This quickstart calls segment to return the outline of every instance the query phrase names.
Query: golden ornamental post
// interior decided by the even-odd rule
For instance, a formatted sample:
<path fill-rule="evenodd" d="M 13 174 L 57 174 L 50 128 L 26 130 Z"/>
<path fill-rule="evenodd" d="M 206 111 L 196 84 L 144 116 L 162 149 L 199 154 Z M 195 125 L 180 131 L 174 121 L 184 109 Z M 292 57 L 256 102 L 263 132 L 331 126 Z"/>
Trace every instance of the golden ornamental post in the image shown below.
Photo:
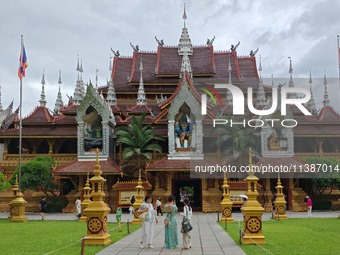
<path fill-rule="evenodd" d="M 88 206 L 91 202 L 90 198 L 91 196 L 90 194 L 91 190 L 89 182 L 89 171 L 87 174 L 87 180 L 84 188 L 83 189 L 84 193 L 83 198 L 84 196 L 84 199 L 81 204 L 81 214 L 82 214 L 79 220 L 79 222 L 86 222 L 87 217 L 84 211 Z"/>
<path fill-rule="evenodd" d="M 16 176 L 16 181 L 14 185 L 12 190 L 13 190 L 15 198 L 9 203 L 10 209 L 10 214 L 8 218 L 9 221 L 14 222 L 27 222 L 28 220 L 25 214 L 25 205 L 28 203 L 24 200 L 23 195 L 23 194 L 24 193 L 20 192 L 18 182 L 18 176 Z"/>
<path fill-rule="evenodd" d="M 284 187 L 281 184 L 280 175 L 278 172 L 278 177 L 277 186 L 275 187 L 277 191 L 277 195 L 275 201 L 274 200 L 275 210 L 274 219 L 283 220 L 287 220 L 287 216 L 285 212 L 285 207 L 287 203 L 283 197 L 283 193 L 282 191 Z"/>
<path fill-rule="evenodd" d="M 254 241 L 259 244 L 266 244 L 265 239 L 262 233 L 262 216 L 264 209 L 261 205 L 257 200 L 259 194 L 257 190 L 257 184 L 259 180 L 254 174 L 253 169 L 251 153 L 251 148 L 249 148 L 249 175 L 245 180 L 247 184 L 248 190 L 246 194 L 248 197 L 247 201 L 241 209 L 243 213 L 244 219 L 244 234 L 241 239 L 243 244 L 255 244 Z"/>
<path fill-rule="evenodd" d="M 107 216 L 111 210 L 103 200 L 105 196 L 103 189 L 103 185 L 106 180 L 101 176 L 102 172 L 100 171 L 99 158 L 98 154 L 100 154 L 97 147 L 97 152 L 95 169 L 93 173 L 94 175 L 90 180 L 92 185 L 92 189 L 91 196 L 93 200 L 88 205 L 86 209 L 84 209 L 84 213 L 87 217 L 87 234 L 85 238 L 85 244 L 96 245 L 106 245 L 111 243 L 110 236 L 107 231 Z"/>
<path fill-rule="evenodd" d="M 137 192 L 135 198 L 136 196 L 136 199 L 133 205 L 134 209 L 134 219 L 132 220 L 132 224 L 137 225 L 141 225 L 142 223 L 139 219 L 139 217 L 138 210 L 143 203 L 144 203 L 142 199 L 143 198 L 143 194 L 142 193 L 143 189 L 144 189 L 142 185 L 141 174 L 141 169 L 139 169 L 139 177 L 137 185 L 135 188 L 136 188 Z"/>
<path fill-rule="evenodd" d="M 228 179 L 227 180 L 226 175 L 224 172 L 224 181 L 222 186 L 223 192 L 223 199 L 221 203 L 220 202 L 222 209 L 222 215 L 221 222 L 225 222 L 226 221 L 228 223 L 234 222 L 233 218 L 232 217 L 232 208 L 233 204 L 231 200 L 230 199 L 230 194 L 229 190 Z"/>

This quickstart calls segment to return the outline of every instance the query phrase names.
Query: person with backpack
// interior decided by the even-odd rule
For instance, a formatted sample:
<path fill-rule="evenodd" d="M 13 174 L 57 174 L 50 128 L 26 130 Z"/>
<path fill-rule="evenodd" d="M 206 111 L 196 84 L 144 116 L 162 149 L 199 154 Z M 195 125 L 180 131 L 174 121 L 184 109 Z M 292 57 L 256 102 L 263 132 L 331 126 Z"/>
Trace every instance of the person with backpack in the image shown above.
<path fill-rule="evenodd" d="M 165 244 L 166 248 L 170 249 L 177 248 L 178 242 L 177 228 L 177 224 L 175 214 L 178 210 L 178 209 L 175 203 L 175 199 L 171 194 L 168 198 L 168 203 L 164 206 L 164 210 L 166 214 L 165 221 L 164 219 L 165 229 Z"/>
<path fill-rule="evenodd" d="M 158 220 L 156 216 L 156 213 L 153 207 L 152 202 L 152 197 L 148 194 L 145 198 L 145 203 L 143 203 L 140 207 L 137 213 L 141 216 L 139 218 L 142 222 L 142 235 L 140 244 L 140 248 L 144 248 L 147 243 L 147 247 L 153 249 L 152 243 L 154 235 L 154 226 L 155 222 L 158 223 Z"/>
<path fill-rule="evenodd" d="M 191 237 L 189 233 L 192 229 L 191 222 L 192 212 L 192 208 L 190 205 L 189 199 L 187 198 L 185 198 L 183 202 L 184 204 L 183 213 L 180 214 L 183 215 L 182 227 L 181 231 L 183 234 L 183 249 L 185 249 L 187 250 L 191 248 Z"/>

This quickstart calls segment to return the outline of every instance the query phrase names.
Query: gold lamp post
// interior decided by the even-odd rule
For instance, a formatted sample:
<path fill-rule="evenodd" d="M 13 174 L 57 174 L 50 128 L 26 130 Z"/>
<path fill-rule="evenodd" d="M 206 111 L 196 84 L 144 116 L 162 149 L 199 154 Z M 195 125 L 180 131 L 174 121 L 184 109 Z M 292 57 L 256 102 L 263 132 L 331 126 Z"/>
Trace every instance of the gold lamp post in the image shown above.
<path fill-rule="evenodd" d="M 19 187 L 17 178 L 19 178 L 16 175 L 16 181 L 14 186 L 13 184 L 13 190 L 15 198 L 9 203 L 10 209 L 10 214 L 8 218 L 9 221 L 14 222 L 24 222 L 28 221 L 28 220 L 25 214 L 25 205 L 28 203 L 24 200 L 22 192 L 19 191 Z"/>
<path fill-rule="evenodd" d="M 107 231 L 107 217 L 110 209 L 107 205 L 103 200 L 105 196 L 103 189 L 104 183 L 106 180 L 101 176 L 102 172 L 100 170 L 99 159 L 98 154 L 99 152 L 97 147 L 97 153 L 95 169 L 93 173 L 94 175 L 90 180 L 93 188 L 92 190 L 91 197 L 94 199 L 88 205 L 86 209 L 84 209 L 84 213 L 87 217 L 87 234 L 85 240 L 85 244 L 98 245 L 106 245 L 111 243 L 110 236 Z"/>
<path fill-rule="evenodd" d="M 224 174 L 224 181 L 222 186 L 223 192 L 223 199 L 221 203 L 222 209 L 222 215 L 221 222 L 225 222 L 225 221 L 229 223 L 234 221 L 232 217 L 232 206 L 233 204 L 231 200 L 230 199 L 230 195 L 228 181 L 226 177 L 226 174 Z"/>
<path fill-rule="evenodd" d="M 257 200 L 257 197 L 259 194 L 257 190 L 257 184 L 259 180 L 254 174 L 252 169 L 253 165 L 252 166 L 251 148 L 249 148 L 249 169 L 250 169 L 248 177 L 245 180 L 247 184 L 248 190 L 246 194 L 248 197 L 247 201 L 241 209 L 243 213 L 244 219 L 244 234 L 241 239 L 243 244 L 255 244 L 254 241 L 259 244 L 266 244 L 265 239 L 262 233 L 262 216 L 264 209 Z"/>
<path fill-rule="evenodd" d="M 143 196 L 142 192 L 144 188 L 143 188 L 142 184 L 141 175 L 141 169 L 139 169 L 139 177 L 138 182 L 136 187 L 135 187 L 137 191 L 136 195 L 136 199 L 133 205 L 134 209 L 134 219 L 132 220 L 132 224 L 137 225 L 141 225 L 142 223 L 139 219 L 139 217 L 138 210 L 143 203 L 142 196 L 143 198 Z"/>
<path fill-rule="evenodd" d="M 83 189 L 84 193 L 83 198 L 84 196 L 84 199 L 81 204 L 81 210 L 82 214 L 79 220 L 79 222 L 86 222 L 86 218 L 87 218 L 86 214 L 84 213 L 84 209 L 86 209 L 91 202 L 90 198 L 91 196 L 90 194 L 91 190 L 89 182 L 89 171 L 87 174 L 87 180 L 84 188 Z"/>
<path fill-rule="evenodd" d="M 277 186 L 275 187 L 277 191 L 277 195 L 275 201 L 274 200 L 275 210 L 274 219 L 285 220 L 287 220 L 287 216 L 285 212 L 285 207 L 287 202 L 283 199 L 283 193 L 282 191 L 284 187 L 281 184 L 280 176 L 278 172 L 278 177 Z"/>

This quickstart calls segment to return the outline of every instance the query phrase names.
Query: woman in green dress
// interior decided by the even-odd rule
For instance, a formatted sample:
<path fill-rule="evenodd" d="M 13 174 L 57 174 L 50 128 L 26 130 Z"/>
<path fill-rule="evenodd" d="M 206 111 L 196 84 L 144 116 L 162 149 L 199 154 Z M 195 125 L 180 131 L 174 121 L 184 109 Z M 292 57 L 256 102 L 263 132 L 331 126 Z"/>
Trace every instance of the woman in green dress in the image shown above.
<path fill-rule="evenodd" d="M 175 214 L 178 210 L 178 209 L 175 203 L 175 199 L 171 194 L 168 198 L 168 203 L 165 205 L 164 210 L 166 214 L 165 225 L 165 244 L 166 248 L 171 249 L 176 248 L 178 244 L 177 228 L 177 224 Z"/>

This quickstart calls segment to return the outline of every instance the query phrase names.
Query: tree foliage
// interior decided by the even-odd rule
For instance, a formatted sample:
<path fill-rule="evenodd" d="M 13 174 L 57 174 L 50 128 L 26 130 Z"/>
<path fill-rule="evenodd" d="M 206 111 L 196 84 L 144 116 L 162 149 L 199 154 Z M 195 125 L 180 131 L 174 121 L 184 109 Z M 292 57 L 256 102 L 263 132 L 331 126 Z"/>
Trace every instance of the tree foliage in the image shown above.
<path fill-rule="evenodd" d="M 120 127 L 116 129 L 115 134 L 120 137 L 117 140 L 117 145 L 124 144 L 123 155 L 123 160 L 136 158 L 137 162 L 137 166 L 139 170 L 141 167 L 141 160 L 144 159 L 151 161 L 152 157 L 152 152 L 155 151 L 161 153 L 162 149 L 160 145 L 152 143 L 153 141 L 158 140 L 164 140 L 164 139 L 155 135 L 153 131 L 153 126 L 149 125 L 143 127 L 143 123 L 145 118 L 145 113 L 138 118 L 132 115 L 132 121 L 130 125 L 126 127 Z"/>
<path fill-rule="evenodd" d="M 327 191 L 329 191 L 324 198 L 327 199 L 327 198 L 331 193 L 334 189 L 339 189 L 340 187 L 340 180 L 339 178 L 340 174 L 340 163 L 337 159 L 333 158 L 332 158 L 309 157 L 304 160 L 307 164 L 315 164 L 313 165 L 321 164 L 321 166 L 327 166 L 327 168 L 323 168 L 327 171 L 324 171 L 321 169 L 318 170 L 318 166 L 316 166 L 316 171 L 318 171 L 318 172 L 315 173 L 316 177 L 311 179 L 312 183 L 312 191 L 313 195 L 318 194 L 322 195 L 323 194 Z M 334 169 L 339 169 L 338 172 Z M 332 167 L 332 171 L 330 170 Z"/>
<path fill-rule="evenodd" d="M 11 188 L 11 184 L 6 180 L 6 176 L 4 174 L 0 173 L 0 191 L 3 191 L 7 190 Z"/>
<path fill-rule="evenodd" d="M 240 165 L 243 163 L 245 164 L 248 158 L 249 152 L 249 147 L 253 148 L 252 149 L 252 156 L 260 157 L 257 151 L 257 146 L 258 136 L 254 130 L 250 130 L 243 126 L 239 124 L 230 126 L 226 124 L 221 124 L 223 125 L 218 125 L 211 131 L 217 134 L 217 146 L 220 147 L 224 162 L 230 162 L 230 161 L 234 164 Z M 220 119 L 226 119 L 230 123 L 232 117 L 228 116 Z M 247 116 L 246 119 L 247 122 Z"/>
<path fill-rule="evenodd" d="M 43 156 L 39 156 L 21 166 L 21 190 L 23 191 L 28 190 L 43 191 L 48 197 L 50 193 L 55 197 L 57 196 L 54 191 L 58 189 L 58 185 L 54 183 L 54 179 L 52 175 L 51 171 L 55 163 L 50 157 Z M 19 169 L 18 166 L 12 177 L 10 181 L 13 185 L 16 177 L 18 175 Z"/>

